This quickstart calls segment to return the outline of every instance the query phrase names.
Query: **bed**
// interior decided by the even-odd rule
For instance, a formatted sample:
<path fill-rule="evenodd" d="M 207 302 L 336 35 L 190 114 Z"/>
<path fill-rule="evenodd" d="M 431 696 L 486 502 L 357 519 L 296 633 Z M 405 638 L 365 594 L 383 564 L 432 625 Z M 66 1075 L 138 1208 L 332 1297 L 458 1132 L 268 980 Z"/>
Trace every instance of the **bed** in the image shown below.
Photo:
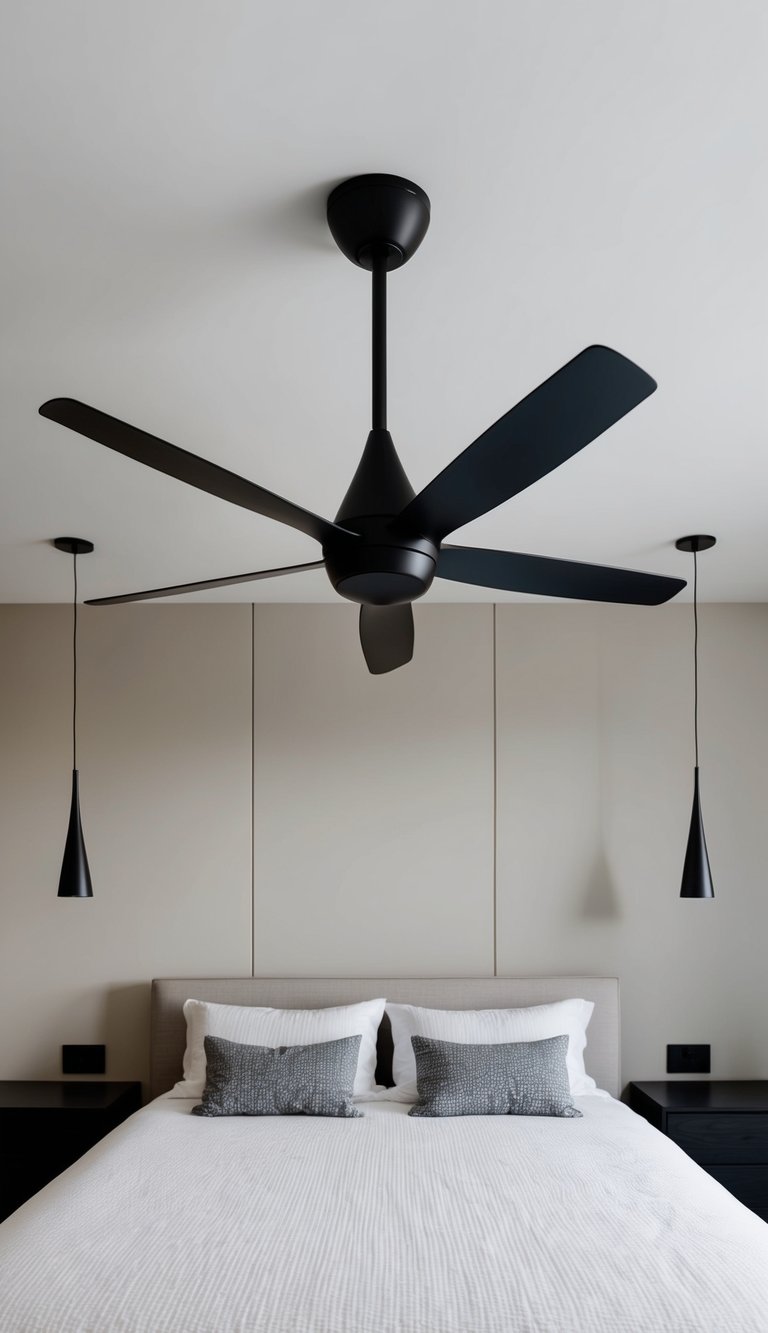
<path fill-rule="evenodd" d="M 768 1228 L 663 1136 L 618 1101 L 618 985 L 612 978 L 523 980 L 177 980 L 153 982 L 151 1102 L 0 1226 L 0 1329 L 9 1333 L 349 1333 L 722 1333 L 764 1333 L 768 1325 Z M 318 1008 L 386 994 L 392 1000 L 445 1008 L 511 1007 L 577 996 L 596 1002 L 585 1063 L 602 1091 L 576 1099 L 582 1119 L 498 1116 L 421 1120 L 408 1117 L 408 1105 L 383 1097 L 360 1105 L 365 1116 L 353 1120 L 298 1117 L 203 1119 L 190 1115 L 192 1101 L 167 1096 L 180 1071 L 184 1044 L 183 1001 L 189 996 L 226 1003 Z M 383 1024 L 379 1052 L 380 1081 L 391 1056 Z"/>

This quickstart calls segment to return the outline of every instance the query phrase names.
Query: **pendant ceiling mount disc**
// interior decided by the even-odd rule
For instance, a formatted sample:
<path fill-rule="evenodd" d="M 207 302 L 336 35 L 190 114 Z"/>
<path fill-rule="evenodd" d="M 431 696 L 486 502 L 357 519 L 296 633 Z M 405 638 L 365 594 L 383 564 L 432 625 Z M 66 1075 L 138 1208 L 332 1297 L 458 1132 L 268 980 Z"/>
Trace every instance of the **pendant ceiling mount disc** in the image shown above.
<path fill-rule="evenodd" d="M 696 534 L 683 537 L 676 540 L 675 545 L 678 550 L 691 554 L 700 552 L 712 548 L 716 543 L 716 539 L 714 536 L 705 534 Z"/>
<path fill-rule="evenodd" d="M 71 555 L 79 555 L 93 552 L 95 546 L 90 540 L 73 537 L 59 537 L 52 540 L 53 544 L 56 549 Z"/>

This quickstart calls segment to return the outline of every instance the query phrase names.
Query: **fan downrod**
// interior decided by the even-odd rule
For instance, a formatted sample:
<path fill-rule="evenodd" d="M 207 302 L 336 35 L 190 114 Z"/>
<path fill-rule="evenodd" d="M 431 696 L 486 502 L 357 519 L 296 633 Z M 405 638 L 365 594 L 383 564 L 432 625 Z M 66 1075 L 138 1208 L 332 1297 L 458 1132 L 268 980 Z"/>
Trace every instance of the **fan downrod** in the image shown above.
<path fill-rule="evenodd" d="M 416 184 L 399 176 L 373 173 L 354 177 L 343 181 L 330 194 L 327 203 L 327 221 L 335 242 L 348 259 L 360 267 L 371 271 L 375 257 L 385 257 L 387 271 L 399 268 L 411 258 L 425 237 L 430 221 L 430 201 L 424 190 Z"/>
<path fill-rule="evenodd" d="M 430 202 L 420 187 L 405 178 L 377 173 L 350 178 L 334 188 L 327 201 L 327 218 L 332 235 L 345 256 L 372 275 L 372 426 L 360 463 L 335 521 L 358 534 L 359 541 L 329 539 L 323 546 L 326 571 L 337 593 L 351 601 L 378 607 L 402 605 L 419 598 L 429 589 L 437 569 L 438 545 L 424 534 L 398 532 L 394 519 L 415 496 L 387 428 L 386 273 L 405 264 L 423 240 L 430 222 Z"/>

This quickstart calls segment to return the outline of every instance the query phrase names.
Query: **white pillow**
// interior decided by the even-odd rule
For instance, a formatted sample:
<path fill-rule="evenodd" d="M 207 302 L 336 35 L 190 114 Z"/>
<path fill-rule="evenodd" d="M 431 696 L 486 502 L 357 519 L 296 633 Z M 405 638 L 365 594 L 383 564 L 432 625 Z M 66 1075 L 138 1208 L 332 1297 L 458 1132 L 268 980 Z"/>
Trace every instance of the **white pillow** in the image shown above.
<path fill-rule="evenodd" d="M 206 1075 L 205 1036 L 215 1036 L 248 1044 L 274 1047 L 316 1044 L 359 1034 L 361 1038 L 354 1090 L 355 1096 L 376 1091 L 375 1074 L 377 1059 L 376 1045 L 378 1029 L 383 1015 L 385 999 L 381 998 L 350 1005 L 313 1010 L 292 1010 L 220 1004 L 188 999 L 183 1007 L 187 1025 L 187 1041 L 183 1065 L 183 1079 L 176 1083 L 170 1095 L 177 1097 L 202 1097 Z"/>
<path fill-rule="evenodd" d="M 507 1042 L 534 1041 L 564 1034 L 570 1037 L 566 1061 L 572 1096 L 596 1090 L 596 1083 L 585 1071 L 583 1055 L 586 1044 L 586 1030 L 594 1008 L 593 1002 L 575 998 L 548 1004 L 517 1009 L 465 1010 L 441 1010 L 391 1003 L 386 1005 L 392 1028 L 393 1044 L 393 1076 L 399 1096 L 413 1100 L 417 1098 L 416 1067 L 411 1041 L 413 1035 L 461 1043 L 497 1044 Z"/>

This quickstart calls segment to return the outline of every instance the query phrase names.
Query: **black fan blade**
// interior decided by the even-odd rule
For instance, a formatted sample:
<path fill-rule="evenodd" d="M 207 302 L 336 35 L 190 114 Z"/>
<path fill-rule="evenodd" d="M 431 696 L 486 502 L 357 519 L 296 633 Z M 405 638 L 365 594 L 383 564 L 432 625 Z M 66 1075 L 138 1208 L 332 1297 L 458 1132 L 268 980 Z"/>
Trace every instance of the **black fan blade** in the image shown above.
<path fill-rule="evenodd" d="M 361 644 L 369 671 L 373 674 L 387 673 L 409 662 L 413 656 L 414 640 L 414 624 L 412 608 L 410 604 L 387 606 L 361 605 L 359 627 Z"/>
<path fill-rule="evenodd" d="M 249 573 L 148 590 L 127 594 L 86 600 L 86 605 L 112 605 L 180 595 L 285 575 L 324 567 L 324 561 L 320 561 Z"/>
<path fill-rule="evenodd" d="M 489 588 L 564 598 L 643 605 L 657 605 L 667 601 L 687 586 L 682 579 L 527 554 L 446 545 L 440 552 L 436 576 L 449 580 Z"/>
<path fill-rule="evenodd" d="M 631 361 L 607 347 L 590 346 L 568 363 L 497 421 L 449 465 L 403 509 L 396 526 L 438 540 L 506 501 L 569 459 L 655 391 L 656 382 Z"/>
<path fill-rule="evenodd" d="M 191 453 L 73 399 L 57 398 L 44 403 L 38 410 L 41 415 L 128 457 L 222 499 L 298 529 L 321 543 L 348 534 L 346 530 L 239 476 Z"/>

